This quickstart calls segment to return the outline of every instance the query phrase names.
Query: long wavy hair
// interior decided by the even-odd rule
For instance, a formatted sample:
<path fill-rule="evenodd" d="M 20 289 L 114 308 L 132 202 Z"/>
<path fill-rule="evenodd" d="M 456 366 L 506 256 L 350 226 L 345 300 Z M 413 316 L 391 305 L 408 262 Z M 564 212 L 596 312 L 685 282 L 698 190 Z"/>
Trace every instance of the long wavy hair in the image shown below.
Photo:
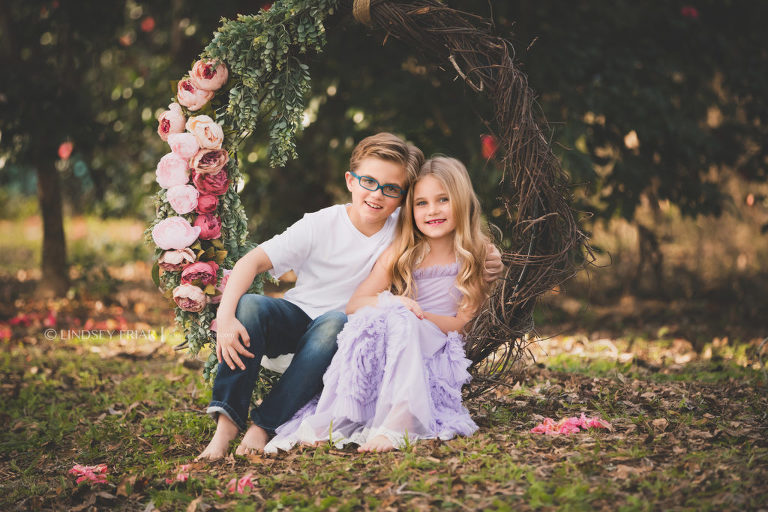
<path fill-rule="evenodd" d="M 454 236 L 454 251 L 460 267 L 455 284 L 463 296 L 459 304 L 460 309 L 469 308 L 473 310 L 480 306 L 487 296 L 487 287 L 483 277 L 483 270 L 489 238 L 481 217 L 481 208 L 465 166 L 459 160 L 443 156 L 437 156 L 425 161 L 409 189 L 399 215 L 394 243 L 395 255 L 389 267 L 390 280 L 393 293 L 415 298 L 417 290 L 413 278 L 413 271 L 424 258 L 428 250 L 428 238 L 419 231 L 415 224 L 413 213 L 414 192 L 416 184 L 427 176 L 432 176 L 442 184 L 448 195 L 456 225 Z"/>

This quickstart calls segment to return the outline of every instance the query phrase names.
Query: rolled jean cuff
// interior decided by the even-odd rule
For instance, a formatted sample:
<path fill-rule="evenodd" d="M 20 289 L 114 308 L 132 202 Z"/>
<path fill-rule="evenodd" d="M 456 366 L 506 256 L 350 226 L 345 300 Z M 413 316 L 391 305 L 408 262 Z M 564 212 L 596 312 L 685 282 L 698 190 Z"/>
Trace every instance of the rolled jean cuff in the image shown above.
<path fill-rule="evenodd" d="M 250 415 L 252 422 L 256 425 L 262 428 L 271 437 L 275 436 L 277 426 L 269 426 L 263 421 L 259 415 L 257 410 L 253 409 Z"/>
<path fill-rule="evenodd" d="M 206 413 L 212 417 L 214 421 L 218 421 L 218 414 L 223 414 L 231 420 L 235 424 L 236 424 L 241 431 L 245 431 L 247 428 L 246 422 L 242 420 L 230 406 L 224 402 L 212 401 L 206 411 Z"/>

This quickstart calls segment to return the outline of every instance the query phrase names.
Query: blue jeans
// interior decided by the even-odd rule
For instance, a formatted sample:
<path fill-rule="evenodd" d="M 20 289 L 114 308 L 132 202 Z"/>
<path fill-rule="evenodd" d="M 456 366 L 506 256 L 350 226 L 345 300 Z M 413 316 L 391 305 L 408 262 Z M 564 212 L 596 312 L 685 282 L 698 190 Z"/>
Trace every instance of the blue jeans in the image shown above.
<path fill-rule="evenodd" d="M 247 330 L 250 338 L 250 346 L 245 348 L 256 356 L 252 358 L 240 357 L 246 368 L 232 370 L 225 362 L 219 363 L 213 387 L 212 400 L 208 409 L 209 414 L 225 413 L 240 429 L 245 430 L 252 393 L 260 373 L 262 356 L 273 357 L 289 353 L 295 354 L 289 367 L 259 406 L 251 411 L 251 420 L 273 436 L 276 428 L 288 420 L 304 405 L 322 389 L 322 378 L 337 349 L 336 338 L 347 320 L 345 313 L 334 311 L 328 312 L 313 320 L 297 306 L 285 300 L 247 293 L 240 299 L 236 311 L 236 317 Z"/>

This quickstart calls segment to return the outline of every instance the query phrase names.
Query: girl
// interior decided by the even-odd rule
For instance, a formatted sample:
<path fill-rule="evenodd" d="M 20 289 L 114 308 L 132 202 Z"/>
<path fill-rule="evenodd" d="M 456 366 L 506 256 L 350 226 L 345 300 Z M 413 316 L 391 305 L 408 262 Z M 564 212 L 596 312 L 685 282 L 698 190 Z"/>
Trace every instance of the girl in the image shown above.
<path fill-rule="evenodd" d="M 358 287 L 347 307 L 349 321 L 338 337 L 338 350 L 323 378 L 324 388 L 321 394 L 303 408 L 288 422 L 280 427 L 264 451 L 288 450 L 297 442 L 311 444 L 327 440 L 339 447 L 351 442 L 360 445 L 359 451 L 388 451 L 420 438 L 450 439 L 457 434 L 470 435 L 478 428 L 461 402 L 461 387 L 471 378 L 466 369 L 471 362 L 465 358 L 460 332 L 486 298 L 486 286 L 482 275 L 488 240 L 482 229 L 480 207 L 465 167 L 456 159 L 435 156 L 424 164 L 409 191 L 399 216 L 396 236 L 392 244 L 380 257 L 368 278 Z"/>

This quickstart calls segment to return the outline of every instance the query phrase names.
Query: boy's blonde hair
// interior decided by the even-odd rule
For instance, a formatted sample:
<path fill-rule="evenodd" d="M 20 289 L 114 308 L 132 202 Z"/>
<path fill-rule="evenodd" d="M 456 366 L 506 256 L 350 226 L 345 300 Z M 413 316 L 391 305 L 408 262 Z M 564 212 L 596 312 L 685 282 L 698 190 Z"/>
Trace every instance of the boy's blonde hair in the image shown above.
<path fill-rule="evenodd" d="M 380 133 L 367 137 L 360 141 L 353 150 L 350 160 L 350 170 L 356 172 L 362 160 L 371 157 L 393 162 L 403 166 L 406 171 L 406 188 L 410 187 L 424 161 L 424 155 L 420 149 L 397 136 L 387 132 Z"/>
<path fill-rule="evenodd" d="M 400 213 L 394 242 L 395 254 L 389 270 L 392 289 L 395 294 L 416 298 L 416 288 L 413 279 L 413 270 L 427 254 L 427 238 L 416 228 L 413 213 L 414 191 L 416 184 L 426 176 L 431 176 L 438 180 L 447 191 L 456 225 L 454 236 L 454 250 L 460 266 L 456 281 L 456 285 L 463 297 L 459 304 L 460 309 L 468 308 L 473 311 L 483 303 L 487 294 L 487 286 L 483 277 L 483 271 L 489 239 L 481 217 L 481 208 L 465 166 L 457 159 L 441 156 L 428 159 L 421 168 L 408 192 Z"/>

